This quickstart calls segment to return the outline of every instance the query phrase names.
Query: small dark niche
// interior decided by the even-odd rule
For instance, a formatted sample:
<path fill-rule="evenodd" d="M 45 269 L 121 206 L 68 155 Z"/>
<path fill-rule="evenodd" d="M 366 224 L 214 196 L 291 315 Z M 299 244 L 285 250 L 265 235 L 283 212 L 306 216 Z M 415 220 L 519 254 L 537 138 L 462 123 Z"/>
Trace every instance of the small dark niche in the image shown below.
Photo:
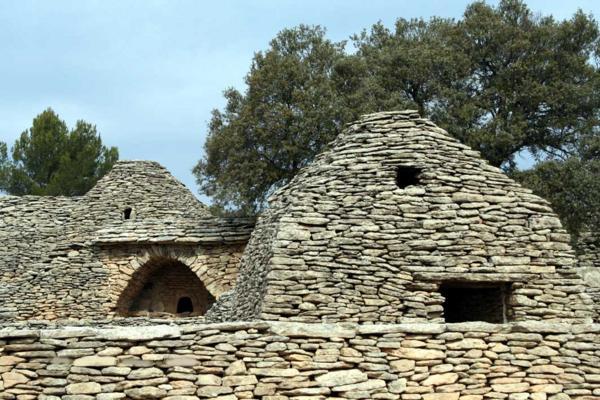
<path fill-rule="evenodd" d="M 421 169 L 416 167 L 410 166 L 398 166 L 396 172 L 396 183 L 399 188 L 405 188 L 411 185 L 416 185 L 420 183 L 420 175 L 422 171 Z"/>
<path fill-rule="evenodd" d="M 193 311 L 193 305 L 192 300 L 188 297 L 182 297 L 178 300 L 177 307 L 177 312 L 178 314 L 183 313 L 192 313 Z"/>
<path fill-rule="evenodd" d="M 132 213 L 132 208 L 130 207 L 126 207 L 123 211 L 123 219 L 127 220 L 130 219 L 131 219 Z"/>

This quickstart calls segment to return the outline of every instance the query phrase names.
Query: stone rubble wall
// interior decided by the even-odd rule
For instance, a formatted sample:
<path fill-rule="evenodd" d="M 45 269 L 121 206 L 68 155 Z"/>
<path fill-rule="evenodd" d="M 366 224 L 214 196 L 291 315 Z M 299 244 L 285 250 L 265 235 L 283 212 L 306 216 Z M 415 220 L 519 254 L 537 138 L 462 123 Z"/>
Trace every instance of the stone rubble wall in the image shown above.
<path fill-rule="evenodd" d="M 23 196 L 2 196 L 0 200 L 0 267 L 0 320 L 14 318 L 20 314 L 23 318 L 31 317 L 36 311 L 35 302 L 43 288 L 53 286 L 58 289 L 65 276 L 55 275 L 49 270 L 57 251 L 61 247 L 64 233 L 68 232 L 73 210 L 79 206 L 80 198 Z M 88 278 L 94 283 L 96 277 L 91 273 Z M 66 259 L 67 251 L 63 251 Z M 80 282 L 74 282 L 75 286 Z"/>
<path fill-rule="evenodd" d="M 233 319 L 253 319 L 308 322 L 357 322 L 361 323 L 444 322 L 442 284 L 452 282 L 508 284 L 512 287 L 508 319 L 515 321 L 535 320 L 584 322 L 592 319 L 592 301 L 577 270 L 575 254 L 569 243 L 570 238 L 547 202 L 505 175 L 501 170 L 489 165 L 480 155 L 413 111 L 371 114 L 352 124 L 330 144 L 329 148 L 296 175 L 288 185 L 275 192 L 269 199 L 269 210 L 260 217 L 240 267 L 241 272 L 235 290 L 226 300 Z M 401 187 L 396 184 L 397 170 L 402 167 L 421 169 L 417 184 Z M 248 283 L 264 275 L 263 283 Z"/>
<path fill-rule="evenodd" d="M 129 326 L 60 326 L 41 321 L 0 329 L 0 399 L 84 400 L 140 399 L 192 400 L 210 398 L 224 400 L 249 399 L 278 400 L 358 399 L 461 400 L 505 399 L 514 400 L 592 400 L 600 397 L 600 325 L 576 325 L 527 322 L 500 325 L 483 323 L 358 325 L 350 323 L 332 324 L 312 324 L 285 322 L 247 322 L 212 324 L 198 324 L 188 320 L 160 325 L 134 326 L 137 320 L 132 319 Z"/>

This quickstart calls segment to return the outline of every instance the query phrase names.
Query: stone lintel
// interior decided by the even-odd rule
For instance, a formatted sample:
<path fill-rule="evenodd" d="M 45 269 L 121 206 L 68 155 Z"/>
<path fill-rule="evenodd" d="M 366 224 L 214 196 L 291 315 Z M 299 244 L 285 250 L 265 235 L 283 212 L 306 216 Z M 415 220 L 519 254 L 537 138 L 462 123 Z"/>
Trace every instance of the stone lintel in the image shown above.
<path fill-rule="evenodd" d="M 415 280 L 434 281 L 449 281 L 472 282 L 503 282 L 526 281 L 530 280 L 539 274 L 532 273 L 457 273 L 435 272 L 424 273 L 422 272 L 418 272 L 414 274 Z"/>
<path fill-rule="evenodd" d="M 470 322 L 452 323 L 445 324 L 447 331 L 456 332 L 474 332 L 495 333 L 505 331 L 511 331 L 513 325 L 509 324 L 497 324 L 485 322 L 475 321 Z"/>

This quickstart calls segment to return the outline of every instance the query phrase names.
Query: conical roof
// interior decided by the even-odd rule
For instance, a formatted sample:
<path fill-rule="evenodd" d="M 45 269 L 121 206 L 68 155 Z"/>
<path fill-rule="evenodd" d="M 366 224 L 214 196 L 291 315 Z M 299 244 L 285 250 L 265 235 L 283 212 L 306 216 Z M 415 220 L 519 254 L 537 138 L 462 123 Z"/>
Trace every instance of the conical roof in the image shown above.
<path fill-rule="evenodd" d="M 580 281 L 574 270 L 574 258 L 568 235 L 546 201 L 534 195 L 480 157 L 479 153 L 460 143 L 446 132 L 413 111 L 370 114 L 353 123 L 289 183 L 270 198 L 269 207 L 259 220 L 243 258 L 236 289 L 230 297 L 230 303 L 219 305 L 230 313 L 227 318 L 314 321 L 403 322 L 408 321 L 441 321 L 444 317 L 443 285 L 454 282 L 470 285 L 497 285 L 510 290 L 507 300 L 511 319 L 545 319 L 549 320 L 587 318 L 589 311 Z"/>
<path fill-rule="evenodd" d="M 180 182 L 165 168 L 157 162 L 151 161 L 124 160 L 116 163 L 113 167 L 85 196 L 89 203 L 97 202 L 105 205 L 104 209 L 109 204 L 118 206 L 119 210 L 130 206 L 138 216 L 144 219 L 152 218 L 177 217 L 197 217 L 210 216 L 207 207 L 198 200 L 185 185 Z"/>

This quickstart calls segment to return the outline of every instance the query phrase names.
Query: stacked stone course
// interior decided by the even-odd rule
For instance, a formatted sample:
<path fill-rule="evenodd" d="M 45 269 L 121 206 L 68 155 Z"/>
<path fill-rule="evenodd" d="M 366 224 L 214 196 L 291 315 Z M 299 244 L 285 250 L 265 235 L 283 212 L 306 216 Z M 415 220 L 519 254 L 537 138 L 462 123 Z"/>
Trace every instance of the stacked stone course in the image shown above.
<path fill-rule="evenodd" d="M 588 400 L 600 398 L 600 325 L 575 325 L 527 322 L 504 325 L 479 323 L 447 324 L 390 324 L 374 325 L 273 322 L 246 322 L 198 325 L 188 321 L 179 324 L 132 327 L 24 327 L 0 330 L 0 375 L 0 399 L 92 400 L 131 399 L 195 400 L 209 398 L 224 400 L 249 399 L 278 400 L 361 399 L 452 400 L 516 399 L 553 400 L 575 399 Z"/>

